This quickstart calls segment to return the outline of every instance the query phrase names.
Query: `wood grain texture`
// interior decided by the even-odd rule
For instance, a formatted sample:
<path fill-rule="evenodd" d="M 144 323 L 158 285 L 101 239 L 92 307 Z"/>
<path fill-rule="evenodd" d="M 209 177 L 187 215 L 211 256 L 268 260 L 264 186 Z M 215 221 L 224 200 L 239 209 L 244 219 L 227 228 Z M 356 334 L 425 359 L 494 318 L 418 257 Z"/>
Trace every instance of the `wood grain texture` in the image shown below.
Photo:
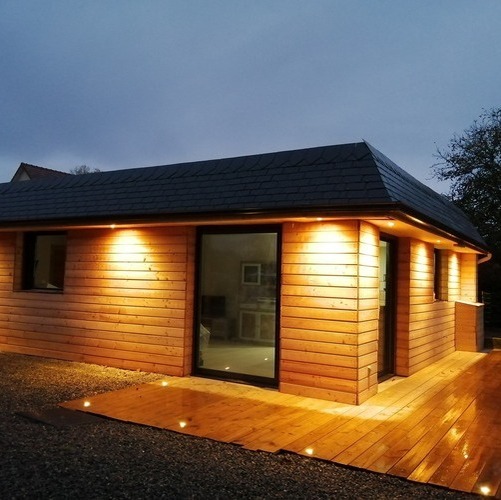
<path fill-rule="evenodd" d="M 377 381 L 370 369 L 377 354 L 378 286 L 379 264 L 379 232 L 374 226 L 360 221 L 341 221 L 343 222 L 292 223 L 284 224 L 282 252 L 281 343 L 280 389 L 285 392 L 357 403 L 375 393 L 377 389 Z"/>
<path fill-rule="evenodd" d="M 439 301 L 434 298 L 434 248 L 431 244 L 409 238 L 400 238 L 398 248 L 397 314 L 396 363 L 396 373 L 405 376 L 415 373 L 428 365 L 453 352 L 456 348 L 457 321 L 455 303 L 461 300 L 471 300 L 473 296 L 473 289 L 476 285 L 476 255 L 460 254 L 450 251 L 440 251 L 441 268 L 440 282 L 441 296 Z"/>
<path fill-rule="evenodd" d="M 0 234 L 0 261 L 10 273 L 0 273 L 0 310 L 1 348 L 23 353 L 154 371 L 180 376 L 188 373 L 191 365 L 191 341 L 193 324 L 194 270 L 194 228 L 180 227 L 163 228 L 82 230 L 68 232 L 65 280 L 64 292 L 55 294 L 42 291 L 16 291 L 16 279 L 11 272 L 20 273 L 19 259 L 14 260 L 20 241 L 14 234 Z"/>
<path fill-rule="evenodd" d="M 487 354 L 458 351 L 428 366 L 418 373 L 407 378 L 393 378 L 381 384 L 381 391 L 358 406 L 284 394 L 276 391 L 193 377 L 168 378 L 149 384 L 64 403 L 62 407 L 80 410 L 197 436 L 238 444 L 248 449 L 275 452 L 282 450 L 382 473 L 392 474 L 419 482 L 430 483 L 462 491 L 480 493 L 482 488 L 490 487 L 490 496 L 501 497 L 500 483 L 501 445 L 499 392 L 500 388 L 501 350 Z M 82 406 L 86 400 L 90 403 L 89 407 Z"/>

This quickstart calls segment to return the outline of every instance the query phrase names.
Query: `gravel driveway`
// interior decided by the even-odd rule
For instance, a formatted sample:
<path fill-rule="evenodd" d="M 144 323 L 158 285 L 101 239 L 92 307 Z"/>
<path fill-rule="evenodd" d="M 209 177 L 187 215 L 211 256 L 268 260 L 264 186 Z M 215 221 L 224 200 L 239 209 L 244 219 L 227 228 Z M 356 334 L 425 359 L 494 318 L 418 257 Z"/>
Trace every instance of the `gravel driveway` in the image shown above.
<path fill-rule="evenodd" d="M 97 419 L 91 422 L 57 427 L 28 418 L 21 414 L 53 408 L 59 402 L 159 379 L 158 375 L 4 353 L 0 353 L 0 499 L 220 499 L 259 498 L 318 499 L 464 499 L 476 496 L 409 482 L 393 477 L 343 467 L 330 463 L 286 453 L 277 454 L 249 451 L 236 446 L 147 427 L 105 419 Z"/>

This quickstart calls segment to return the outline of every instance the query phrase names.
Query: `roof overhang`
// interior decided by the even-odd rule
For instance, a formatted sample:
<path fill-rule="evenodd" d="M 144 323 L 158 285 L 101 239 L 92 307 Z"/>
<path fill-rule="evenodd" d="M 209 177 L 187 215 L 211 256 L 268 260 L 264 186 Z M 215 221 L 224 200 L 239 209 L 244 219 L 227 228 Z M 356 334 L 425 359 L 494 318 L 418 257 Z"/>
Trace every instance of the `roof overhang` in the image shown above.
<path fill-rule="evenodd" d="M 180 225 L 204 226 L 213 225 L 279 223 L 288 222 L 307 222 L 325 220 L 344 220 L 348 219 L 365 220 L 377 225 L 382 232 L 399 237 L 413 237 L 432 243 L 437 247 L 450 248 L 462 252 L 473 252 L 485 255 L 489 253 L 487 248 L 467 238 L 463 235 L 451 231 L 401 205 L 385 203 L 347 207 L 340 206 L 308 207 L 300 207 L 284 209 L 248 209 L 229 212 L 180 213 L 107 216 L 64 219 L 0 222 L 0 231 L 58 230 L 129 227 L 146 227 Z"/>

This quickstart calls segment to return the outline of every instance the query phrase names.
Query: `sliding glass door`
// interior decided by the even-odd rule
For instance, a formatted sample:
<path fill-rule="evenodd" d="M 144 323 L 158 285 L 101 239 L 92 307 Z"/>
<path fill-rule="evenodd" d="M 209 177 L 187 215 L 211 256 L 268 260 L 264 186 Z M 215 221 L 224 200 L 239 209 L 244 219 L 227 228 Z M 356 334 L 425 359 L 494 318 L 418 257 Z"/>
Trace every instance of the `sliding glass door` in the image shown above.
<path fill-rule="evenodd" d="M 205 230 L 199 234 L 198 283 L 198 310 L 195 332 L 195 372 L 202 375 L 259 382 L 269 385 L 276 383 L 278 261 L 279 234 L 277 230 L 236 228 L 230 231 Z"/>

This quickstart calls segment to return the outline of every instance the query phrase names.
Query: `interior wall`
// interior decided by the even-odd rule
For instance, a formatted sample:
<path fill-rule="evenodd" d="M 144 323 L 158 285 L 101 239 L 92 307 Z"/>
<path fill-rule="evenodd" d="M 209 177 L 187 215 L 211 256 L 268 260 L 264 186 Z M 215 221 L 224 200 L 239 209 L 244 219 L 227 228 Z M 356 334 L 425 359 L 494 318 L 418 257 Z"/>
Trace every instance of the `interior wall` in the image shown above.
<path fill-rule="evenodd" d="M 203 253 L 211 259 L 224 264 L 225 274 L 221 273 L 221 266 L 201 265 L 203 275 L 201 280 L 204 285 L 203 295 L 224 296 L 225 300 L 226 317 L 236 330 L 241 307 L 241 279 L 234 279 L 241 276 L 243 263 L 256 263 L 262 266 L 264 271 L 266 265 L 272 265 L 275 271 L 276 253 L 276 244 L 271 245 L 269 239 L 258 236 L 254 233 L 232 233 L 224 234 L 218 233 L 215 238 L 210 238 L 211 234 L 207 234 L 203 241 L 206 246 Z M 276 239 L 273 232 L 273 243 Z M 264 225 L 262 230 L 266 230 Z"/>

